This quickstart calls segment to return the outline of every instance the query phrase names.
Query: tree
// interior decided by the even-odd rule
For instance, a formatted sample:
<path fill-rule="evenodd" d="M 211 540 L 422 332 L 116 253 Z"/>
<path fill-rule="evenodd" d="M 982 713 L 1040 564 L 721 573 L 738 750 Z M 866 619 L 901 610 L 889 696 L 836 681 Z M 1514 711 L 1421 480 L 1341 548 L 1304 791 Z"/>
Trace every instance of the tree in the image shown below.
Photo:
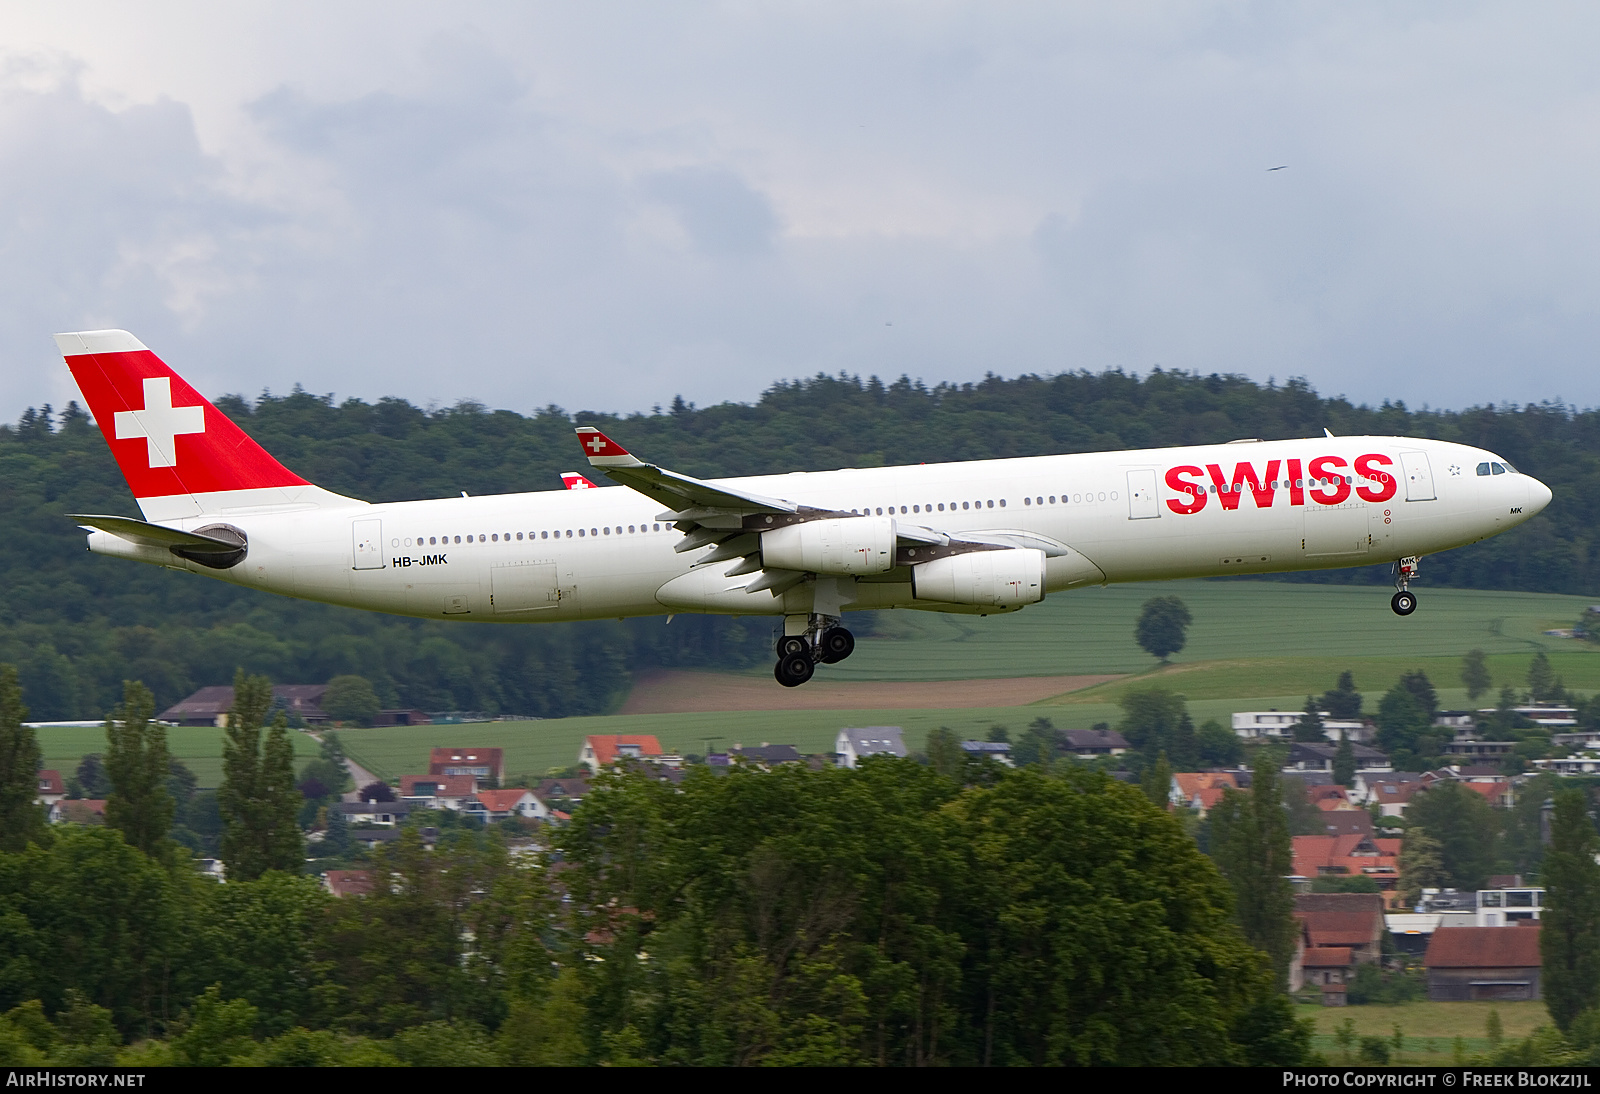
<path fill-rule="evenodd" d="M 74 773 L 73 778 L 81 795 L 89 799 L 104 799 L 110 790 L 110 785 L 105 772 L 103 757 L 97 753 L 87 753 L 81 759 Z"/>
<path fill-rule="evenodd" d="M 1244 744 L 1236 734 L 1214 719 L 1209 719 L 1200 726 L 1196 736 L 1200 765 L 1210 767 L 1234 767 L 1242 761 L 1244 754 Z"/>
<path fill-rule="evenodd" d="M 1554 673 L 1547 656 L 1543 650 L 1539 650 L 1533 658 L 1528 669 L 1527 680 L 1531 697 L 1534 702 L 1541 702 L 1552 698 L 1556 688 Z"/>
<path fill-rule="evenodd" d="M 329 681 L 321 702 L 322 709 L 332 720 L 366 726 L 370 726 L 382 707 L 379 699 L 370 682 L 366 678 L 355 675 L 339 675 Z"/>
<path fill-rule="evenodd" d="M 1415 795 L 1406 808 L 1407 831 L 1420 827 L 1437 843 L 1444 884 L 1463 890 L 1475 890 L 1482 887 L 1495 864 L 1495 840 L 1497 823 L 1492 809 L 1484 798 L 1457 782 L 1440 782 Z"/>
<path fill-rule="evenodd" d="M 165 726 L 150 721 L 154 713 L 154 698 L 148 688 L 138 681 L 127 681 L 125 685 L 123 702 L 106 718 L 107 746 L 105 765 L 112 789 L 105 808 L 106 824 L 121 830 L 126 842 L 154 858 L 166 851 L 176 805 L 167 787 L 170 765 Z"/>
<path fill-rule="evenodd" d="M 1416 769 L 1408 765 L 1419 763 L 1427 747 L 1431 718 L 1413 691 L 1401 684 L 1397 684 L 1382 697 L 1376 717 L 1378 729 L 1377 743 L 1381 749 L 1390 755 L 1399 770 Z"/>
<path fill-rule="evenodd" d="M 1191 614 L 1182 600 L 1174 596 L 1151 598 L 1144 604 L 1136 626 L 1135 637 L 1140 647 L 1164 662 L 1186 645 L 1186 629 L 1192 622 Z"/>
<path fill-rule="evenodd" d="M 28 713 L 22 701 L 22 693 L 17 671 L 13 665 L 0 665 L 0 850 L 19 851 L 43 832 L 43 813 L 37 802 L 41 753 L 36 734 L 32 728 L 22 725 Z"/>
<path fill-rule="evenodd" d="M 960 737 L 947 727 L 941 726 L 929 731 L 925 749 L 929 764 L 937 773 L 960 782 L 964 781 L 967 759 Z"/>
<path fill-rule="evenodd" d="M 1335 784 L 1348 787 L 1352 785 L 1356 768 L 1353 746 L 1346 730 L 1341 729 L 1339 745 L 1334 758 L 1332 768 L 1332 780 Z"/>
<path fill-rule="evenodd" d="M 1361 717 L 1364 696 L 1355 688 L 1351 671 L 1343 671 L 1338 678 L 1337 686 L 1332 690 L 1325 692 L 1321 700 L 1321 707 L 1327 711 L 1330 718 L 1337 720 L 1353 720 Z"/>
<path fill-rule="evenodd" d="M 1054 760 L 1057 748 L 1058 733 L 1049 718 L 1041 716 L 1034 719 L 1022 733 L 1012 751 L 1013 764 L 1017 766 L 1040 765 L 1048 766 Z"/>
<path fill-rule="evenodd" d="M 1540 939 L 1543 965 L 1543 994 L 1552 1019 L 1565 1032 L 1579 1014 L 1600 1004 L 1600 869 L 1594 858 L 1600 851 L 1600 838 L 1586 812 L 1586 800 L 1582 790 L 1562 789 L 1555 792 L 1550 845 L 1544 857 L 1541 876 L 1547 892 Z"/>
<path fill-rule="evenodd" d="M 1140 777 L 1140 786 L 1146 797 L 1159 808 L 1167 809 L 1171 793 L 1172 770 L 1165 753 L 1161 752 L 1155 763 L 1145 768 Z"/>
<path fill-rule="evenodd" d="M 1294 952 L 1296 929 L 1293 914 L 1293 891 L 1287 877 L 1292 873 L 1292 843 L 1279 785 L 1278 754 L 1268 750 L 1252 768 L 1252 784 L 1249 792 L 1225 791 L 1221 803 L 1210 813 L 1212 856 L 1234 890 L 1235 917 L 1249 943 L 1269 956 L 1280 990 L 1287 986 L 1287 972 Z"/>
<path fill-rule="evenodd" d="M 288 737 L 287 721 L 281 711 L 269 731 L 266 747 L 262 748 L 262 723 L 272 703 L 270 680 L 263 676 L 246 676 L 241 669 L 235 674 L 233 707 L 228 716 L 223 761 L 223 783 L 218 792 L 218 806 L 225 824 L 220 848 L 231 880 L 253 880 L 269 870 L 293 871 L 299 867 L 304 847 L 296 820 L 301 798 L 294 784 L 292 745 Z"/>
<path fill-rule="evenodd" d="M 1469 700 L 1474 702 L 1482 695 L 1488 692 L 1492 685 L 1492 679 L 1487 665 L 1485 652 L 1480 649 L 1473 649 L 1464 655 L 1461 676 L 1462 682 L 1467 688 Z"/>
<path fill-rule="evenodd" d="M 395 800 L 394 790 L 388 783 L 381 781 L 374 781 L 361 788 L 359 792 L 359 799 L 364 802 L 391 802 Z"/>
<path fill-rule="evenodd" d="M 1437 711 L 1437 693 L 1424 671 L 1418 669 L 1402 674 L 1398 686 L 1405 688 L 1415 697 L 1419 705 L 1430 721 Z"/>
<path fill-rule="evenodd" d="M 1142 754 L 1145 763 L 1153 762 L 1159 752 L 1166 751 L 1171 754 L 1176 750 L 1180 725 L 1186 713 L 1185 703 L 1182 697 L 1164 688 L 1151 687 L 1125 691 L 1118 701 L 1126 715 L 1117 729 L 1135 750 Z"/>
<path fill-rule="evenodd" d="M 1403 898 L 1407 906 L 1413 907 L 1421 900 L 1423 888 L 1441 888 L 1449 885 L 1450 879 L 1443 865 L 1443 847 L 1422 827 L 1413 823 L 1406 829 L 1399 860 L 1400 876 L 1404 885 Z"/>
<path fill-rule="evenodd" d="M 1323 726 L 1323 720 L 1314 697 L 1307 695 L 1300 719 L 1293 725 L 1293 735 L 1296 741 L 1304 743 L 1325 742 L 1326 736 Z"/>

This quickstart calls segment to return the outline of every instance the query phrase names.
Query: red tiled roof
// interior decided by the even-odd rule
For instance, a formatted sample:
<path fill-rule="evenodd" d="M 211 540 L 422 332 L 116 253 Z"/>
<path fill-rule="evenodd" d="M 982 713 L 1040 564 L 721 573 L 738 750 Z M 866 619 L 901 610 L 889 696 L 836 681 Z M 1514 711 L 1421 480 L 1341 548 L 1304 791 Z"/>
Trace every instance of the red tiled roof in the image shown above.
<path fill-rule="evenodd" d="M 1503 927 L 1452 927 L 1435 930 L 1425 956 L 1425 966 L 1431 968 L 1529 968 L 1542 966 L 1539 929 L 1511 929 Z"/>
<path fill-rule="evenodd" d="M 1317 946 L 1305 950 L 1302 966 L 1308 968 L 1349 967 L 1351 963 L 1352 949 L 1348 947 L 1328 946 Z"/>
<path fill-rule="evenodd" d="M 601 767 L 609 766 L 617 761 L 620 754 L 619 746 L 626 745 L 638 746 L 642 756 L 658 756 L 664 753 L 656 735 L 591 735 L 586 738 L 586 746 L 594 752 L 596 764 Z"/>
<path fill-rule="evenodd" d="M 1347 874 L 1358 875 L 1373 867 L 1397 868 L 1400 840 L 1374 839 L 1362 833 L 1337 835 L 1310 835 L 1293 837 L 1293 868 L 1296 875 L 1308 877 L 1318 877 L 1324 867 L 1344 867 Z M 1377 854 L 1355 854 L 1356 850 L 1370 846 Z"/>
<path fill-rule="evenodd" d="M 65 793 L 63 780 L 58 770 L 48 769 L 41 769 L 38 773 L 38 794 L 61 794 Z"/>
<path fill-rule="evenodd" d="M 1458 784 L 1469 790 L 1477 792 L 1484 797 L 1493 805 L 1498 805 L 1506 798 L 1510 797 L 1511 790 L 1508 784 L 1502 783 L 1472 782 L 1465 782 Z"/>
<path fill-rule="evenodd" d="M 491 813 L 510 813 L 522 798 L 531 792 L 523 788 L 513 788 L 511 789 L 479 791 L 476 795 L 477 800 L 482 803 Z"/>
<path fill-rule="evenodd" d="M 328 888 L 335 896 L 366 895 L 373 891 L 373 875 L 371 871 L 361 870 L 329 870 L 326 875 L 326 883 Z"/>
<path fill-rule="evenodd" d="M 503 771 L 503 749 L 496 747 L 460 747 L 456 748 L 436 747 L 431 750 L 429 764 L 429 774 L 442 775 L 447 768 L 470 767 L 487 767 L 491 778 L 500 778 Z"/>
<path fill-rule="evenodd" d="M 1199 791 L 1228 788 L 1238 789 L 1237 783 L 1233 774 L 1228 772 L 1179 772 L 1172 775 L 1185 801 L 1192 801 Z"/>

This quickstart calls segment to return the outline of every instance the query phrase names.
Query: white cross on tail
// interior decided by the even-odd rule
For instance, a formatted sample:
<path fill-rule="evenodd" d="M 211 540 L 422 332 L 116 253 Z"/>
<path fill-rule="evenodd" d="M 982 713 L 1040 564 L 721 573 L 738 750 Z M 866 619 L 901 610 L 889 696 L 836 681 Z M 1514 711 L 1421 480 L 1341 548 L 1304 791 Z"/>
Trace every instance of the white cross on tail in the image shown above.
<path fill-rule="evenodd" d="M 201 405 L 173 407 L 170 377 L 143 378 L 144 409 L 118 412 L 113 415 L 116 439 L 143 438 L 147 440 L 148 464 L 150 468 L 176 466 L 175 436 L 182 434 L 204 433 L 205 429 L 204 409 Z"/>

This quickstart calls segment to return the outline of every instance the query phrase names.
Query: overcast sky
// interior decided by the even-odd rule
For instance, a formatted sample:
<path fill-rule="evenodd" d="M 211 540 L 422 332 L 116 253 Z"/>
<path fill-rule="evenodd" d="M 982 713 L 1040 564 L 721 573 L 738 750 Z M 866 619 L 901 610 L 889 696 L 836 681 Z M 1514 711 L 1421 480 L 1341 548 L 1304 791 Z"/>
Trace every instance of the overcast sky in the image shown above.
<path fill-rule="evenodd" d="M 0 6 L 0 417 L 77 394 L 48 336 L 59 330 L 125 327 L 208 394 L 291 389 L 428 403 L 632 411 L 671 401 L 754 400 L 772 381 L 826 371 L 957 381 L 1028 372 L 1166 368 L 1308 378 L 1322 393 L 1447 407 L 1553 399 L 1600 405 L 1600 9 L 1591 4 L 973 3 L 464 3 L 52 3 Z"/>

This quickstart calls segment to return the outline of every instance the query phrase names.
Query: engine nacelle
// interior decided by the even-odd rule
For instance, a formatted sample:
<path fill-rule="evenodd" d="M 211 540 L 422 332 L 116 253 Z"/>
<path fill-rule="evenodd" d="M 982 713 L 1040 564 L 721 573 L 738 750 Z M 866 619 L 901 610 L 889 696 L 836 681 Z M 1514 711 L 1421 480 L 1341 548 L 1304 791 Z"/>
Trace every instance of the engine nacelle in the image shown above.
<path fill-rule="evenodd" d="M 822 519 L 765 531 L 760 537 L 763 567 L 841 575 L 862 575 L 883 573 L 894 567 L 897 536 L 895 520 L 887 517 L 846 517 Z"/>
<path fill-rule="evenodd" d="M 1028 547 L 957 554 L 918 565 L 912 568 L 913 597 L 919 600 L 1008 608 L 1041 601 L 1044 594 L 1045 553 Z"/>

